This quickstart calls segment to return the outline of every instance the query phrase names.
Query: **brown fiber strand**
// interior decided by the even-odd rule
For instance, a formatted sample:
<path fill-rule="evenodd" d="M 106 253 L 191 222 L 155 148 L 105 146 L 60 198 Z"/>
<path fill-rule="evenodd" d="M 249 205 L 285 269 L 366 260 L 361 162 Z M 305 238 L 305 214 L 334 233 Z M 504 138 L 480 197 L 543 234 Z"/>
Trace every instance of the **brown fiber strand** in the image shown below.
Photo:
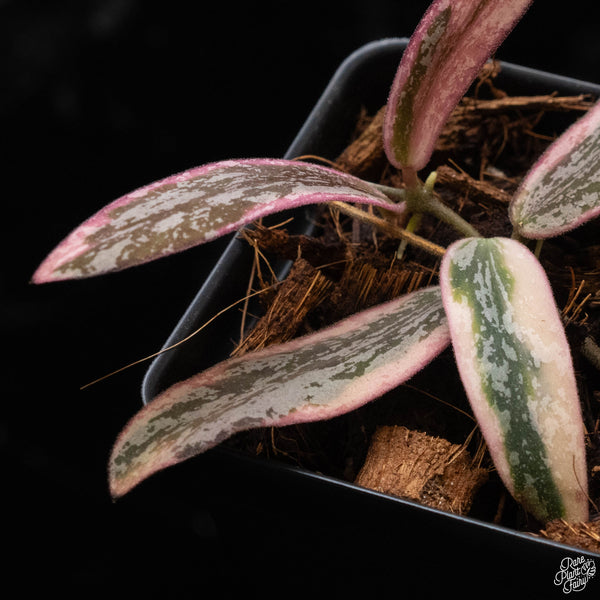
<path fill-rule="evenodd" d="M 154 358 L 173 349 L 189 340 L 215 320 L 227 311 L 250 298 L 275 288 L 281 283 L 277 282 L 270 286 L 252 293 L 236 301 L 217 313 L 207 321 L 200 327 L 181 340 L 161 350 L 130 363 L 120 368 L 90 382 L 80 387 L 80 390 L 85 389 L 125 370 L 146 361 Z"/>

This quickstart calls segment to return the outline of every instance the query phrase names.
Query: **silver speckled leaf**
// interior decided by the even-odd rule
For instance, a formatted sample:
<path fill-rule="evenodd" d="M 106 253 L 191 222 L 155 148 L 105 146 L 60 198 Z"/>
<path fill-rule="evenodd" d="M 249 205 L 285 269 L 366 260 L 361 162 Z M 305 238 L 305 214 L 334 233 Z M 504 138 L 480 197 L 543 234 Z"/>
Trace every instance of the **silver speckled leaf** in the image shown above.
<path fill-rule="evenodd" d="M 439 135 L 451 112 L 473 81 L 485 62 L 502 42 L 530 5 L 533 0 L 435 0 L 421 20 L 404 53 L 390 92 L 384 126 L 384 146 L 389 161 L 398 168 L 411 168 L 418 171 L 426 165 Z"/>
<path fill-rule="evenodd" d="M 229 359 L 189 379 L 174 385 L 143 408 L 129 423 L 116 441 L 110 462 L 110 483 L 113 496 L 121 496 L 154 472 L 203 452 L 239 431 L 257 427 L 276 426 L 327 419 L 350 411 L 381 395 L 409 378 L 439 354 L 449 344 L 449 335 L 438 286 L 421 290 L 355 315 L 317 333 L 237 358 Z"/>
<path fill-rule="evenodd" d="M 440 277 L 443 298 L 456 359 L 462 381 L 498 472 L 510 492 L 542 523 L 558 517 L 573 521 L 585 521 L 588 515 L 587 500 L 587 479 L 583 424 L 569 347 L 549 283 L 541 266 L 531 252 L 518 242 L 506 238 L 478 239 L 454 242 L 448 249 L 442 263 Z"/>
<path fill-rule="evenodd" d="M 402 209 L 373 186 L 357 178 L 332 169 L 296 161 L 269 159 L 249 159 L 224 161 L 192 169 L 141 188 L 111 203 L 74 230 L 44 261 L 33 276 L 34 283 L 86 277 L 123 269 L 178 252 L 234 231 L 246 224 L 267 215 L 303 205 L 326 202 L 333 200 L 377 205 L 397 211 Z"/>
<path fill-rule="evenodd" d="M 519 234 L 527 238 L 539 239 L 557 236 L 578 226 L 600 214 L 600 102 L 573 125 L 550 146 L 530 171 L 518 189 L 511 202 L 509 213 L 513 225 Z"/>

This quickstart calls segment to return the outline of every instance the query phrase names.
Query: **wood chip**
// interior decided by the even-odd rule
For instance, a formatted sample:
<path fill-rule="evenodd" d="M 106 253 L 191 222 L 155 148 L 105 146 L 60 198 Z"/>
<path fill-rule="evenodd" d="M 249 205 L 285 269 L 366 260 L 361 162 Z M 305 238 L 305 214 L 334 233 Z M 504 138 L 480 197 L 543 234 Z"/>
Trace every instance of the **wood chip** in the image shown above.
<path fill-rule="evenodd" d="M 470 509 L 475 493 L 488 478 L 487 470 L 474 466 L 470 456 L 462 446 L 453 444 L 442 438 L 434 437 L 422 432 L 413 431 L 401 426 L 382 426 L 375 432 L 364 464 L 355 481 L 358 485 L 392 495 L 417 501 L 425 505 L 459 514 L 467 514 Z"/>

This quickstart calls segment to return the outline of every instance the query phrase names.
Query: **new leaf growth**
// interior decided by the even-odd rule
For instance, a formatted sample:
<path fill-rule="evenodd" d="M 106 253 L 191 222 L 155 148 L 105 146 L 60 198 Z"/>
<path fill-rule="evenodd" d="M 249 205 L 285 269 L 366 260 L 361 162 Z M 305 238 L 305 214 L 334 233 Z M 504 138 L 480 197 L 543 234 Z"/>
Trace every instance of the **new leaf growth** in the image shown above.
<path fill-rule="evenodd" d="M 526 11 L 533 0 L 436 0 L 431 5 L 414 32 L 404 53 L 390 92 L 383 132 L 385 152 L 390 163 L 406 172 L 416 172 L 426 166 L 441 131 L 452 111 L 477 76 L 482 67 Z"/>

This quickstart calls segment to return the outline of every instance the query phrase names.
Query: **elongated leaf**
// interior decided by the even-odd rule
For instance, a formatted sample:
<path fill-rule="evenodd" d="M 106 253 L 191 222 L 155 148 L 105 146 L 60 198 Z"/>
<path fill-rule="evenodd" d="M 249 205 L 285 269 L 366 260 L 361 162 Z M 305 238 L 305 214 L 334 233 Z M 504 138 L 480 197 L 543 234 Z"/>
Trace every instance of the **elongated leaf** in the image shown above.
<path fill-rule="evenodd" d="M 549 284 L 542 268 L 532 254 L 518 242 L 504 238 L 478 239 L 455 242 L 447 251 L 441 267 L 441 288 L 456 359 L 463 384 L 499 474 L 510 491 L 535 517 L 544 522 L 559 517 L 575 521 L 587 519 L 587 484 L 583 424 L 568 344 Z"/>
<path fill-rule="evenodd" d="M 355 409 L 405 381 L 442 351 L 449 344 L 449 335 L 443 310 L 440 291 L 436 285 L 360 313 L 324 330 L 290 342 L 226 361 L 165 391 L 138 413 L 119 436 L 114 448 L 110 464 L 111 493 L 115 496 L 121 496 L 152 473 L 205 451 L 238 431 L 256 427 L 275 426 L 327 419 Z"/>
<path fill-rule="evenodd" d="M 111 203 L 77 228 L 48 256 L 33 276 L 34 283 L 92 276 L 136 265 L 195 246 L 236 230 L 243 225 L 266 215 L 302 205 L 338 200 L 383 206 L 391 210 L 402 210 L 373 186 L 354 177 L 324 167 L 293 161 L 269 159 L 250 159 L 215 163 L 189 170 L 139 189 Z"/>
<path fill-rule="evenodd" d="M 550 146 L 529 172 L 512 199 L 509 212 L 513 227 L 524 237 L 538 239 L 559 235 L 576 227 L 600 214 L 600 102 L 573 125 Z"/>
<path fill-rule="evenodd" d="M 418 171 L 426 165 L 439 135 L 451 112 L 473 81 L 483 65 L 526 11 L 533 0 L 435 0 L 418 25 L 403 56 L 390 92 L 384 126 L 384 145 L 389 162 L 400 168 L 409 168 Z"/>

